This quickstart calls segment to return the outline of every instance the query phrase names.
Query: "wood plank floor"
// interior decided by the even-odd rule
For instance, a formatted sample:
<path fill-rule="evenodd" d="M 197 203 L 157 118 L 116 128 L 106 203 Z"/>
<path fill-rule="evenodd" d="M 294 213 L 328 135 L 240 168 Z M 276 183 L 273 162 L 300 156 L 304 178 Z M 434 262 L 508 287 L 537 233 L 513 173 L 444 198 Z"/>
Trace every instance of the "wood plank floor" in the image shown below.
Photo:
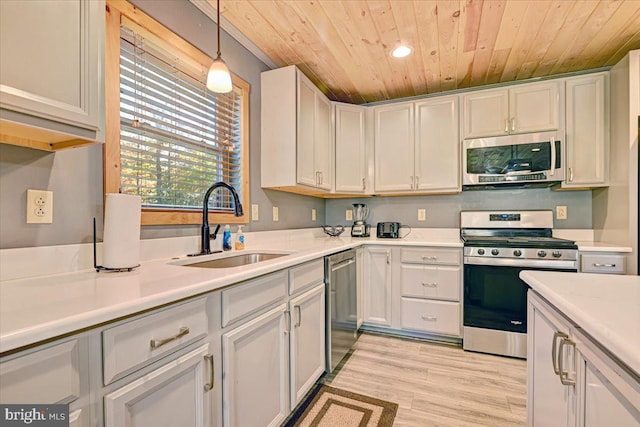
<path fill-rule="evenodd" d="M 449 427 L 464 426 L 526 426 L 526 361 L 522 360 L 464 351 L 456 346 L 366 333 L 362 333 L 352 353 L 338 370 L 324 378 L 324 383 L 343 389 L 398 403 L 399 409 L 393 426 L 444 426 Z"/>

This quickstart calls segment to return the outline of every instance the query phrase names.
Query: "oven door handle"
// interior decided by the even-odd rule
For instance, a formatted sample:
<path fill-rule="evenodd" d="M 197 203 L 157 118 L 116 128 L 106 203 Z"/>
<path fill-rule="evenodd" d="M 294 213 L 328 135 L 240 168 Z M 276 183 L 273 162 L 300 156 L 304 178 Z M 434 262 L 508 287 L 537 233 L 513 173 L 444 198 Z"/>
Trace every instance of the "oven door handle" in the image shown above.
<path fill-rule="evenodd" d="M 464 264 L 469 265 L 474 265 L 516 267 L 528 267 L 552 269 L 573 270 L 577 271 L 577 261 L 573 260 L 547 260 L 499 258 L 466 257 L 464 258 Z"/>

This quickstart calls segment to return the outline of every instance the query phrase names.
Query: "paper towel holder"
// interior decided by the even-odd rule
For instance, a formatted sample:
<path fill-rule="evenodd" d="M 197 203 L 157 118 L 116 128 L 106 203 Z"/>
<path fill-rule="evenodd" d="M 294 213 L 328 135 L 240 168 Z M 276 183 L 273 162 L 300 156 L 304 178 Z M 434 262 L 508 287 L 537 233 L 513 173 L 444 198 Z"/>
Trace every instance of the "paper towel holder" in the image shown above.
<path fill-rule="evenodd" d="M 117 272 L 123 272 L 127 271 L 129 272 L 136 268 L 140 267 L 140 264 L 132 267 L 118 268 L 113 268 L 101 266 L 97 266 L 97 252 L 96 223 L 96 219 L 94 216 L 93 221 L 93 247 L 94 269 L 99 273 L 100 271 Z"/>

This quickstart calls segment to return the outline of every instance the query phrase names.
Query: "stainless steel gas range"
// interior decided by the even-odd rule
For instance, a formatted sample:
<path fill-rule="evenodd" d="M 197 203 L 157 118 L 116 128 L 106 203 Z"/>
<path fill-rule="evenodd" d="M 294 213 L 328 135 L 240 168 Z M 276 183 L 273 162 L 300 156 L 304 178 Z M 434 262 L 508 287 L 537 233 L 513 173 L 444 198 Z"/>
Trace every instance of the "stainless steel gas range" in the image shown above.
<path fill-rule="evenodd" d="M 577 245 L 572 241 L 553 237 L 553 213 L 549 210 L 535 211 L 462 211 L 460 220 L 461 226 L 461 237 L 464 242 L 464 286 L 463 349 L 522 358 L 526 358 L 527 302 L 527 285 L 518 277 L 521 270 L 549 270 L 577 272 Z"/>

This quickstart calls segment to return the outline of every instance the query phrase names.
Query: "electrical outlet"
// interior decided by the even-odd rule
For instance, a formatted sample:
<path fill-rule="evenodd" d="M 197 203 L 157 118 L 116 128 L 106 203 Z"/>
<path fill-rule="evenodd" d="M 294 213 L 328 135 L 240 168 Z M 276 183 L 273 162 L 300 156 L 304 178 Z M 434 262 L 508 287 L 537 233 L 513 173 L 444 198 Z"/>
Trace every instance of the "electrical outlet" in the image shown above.
<path fill-rule="evenodd" d="M 352 213 L 353 214 L 352 210 L 349 209 L 345 211 L 345 220 L 348 221 L 352 221 L 353 219 Z"/>
<path fill-rule="evenodd" d="M 418 209 L 418 221 L 426 221 L 426 209 Z"/>
<path fill-rule="evenodd" d="M 316 209 L 312 209 L 311 212 L 311 219 L 312 221 L 316 221 L 317 215 Z"/>
<path fill-rule="evenodd" d="M 251 207 L 251 220 L 254 221 L 258 221 L 259 219 L 259 205 L 257 204 L 252 204 Z"/>
<path fill-rule="evenodd" d="M 273 220 L 274 222 L 278 222 L 279 220 L 279 209 L 277 206 L 273 206 L 273 211 L 272 209 L 273 216 Z"/>
<path fill-rule="evenodd" d="M 26 215 L 26 223 L 52 224 L 53 202 L 53 191 L 35 190 L 29 189 L 27 192 Z"/>
<path fill-rule="evenodd" d="M 556 219 L 561 220 L 566 220 L 568 217 L 568 213 L 567 206 L 556 206 Z"/>

